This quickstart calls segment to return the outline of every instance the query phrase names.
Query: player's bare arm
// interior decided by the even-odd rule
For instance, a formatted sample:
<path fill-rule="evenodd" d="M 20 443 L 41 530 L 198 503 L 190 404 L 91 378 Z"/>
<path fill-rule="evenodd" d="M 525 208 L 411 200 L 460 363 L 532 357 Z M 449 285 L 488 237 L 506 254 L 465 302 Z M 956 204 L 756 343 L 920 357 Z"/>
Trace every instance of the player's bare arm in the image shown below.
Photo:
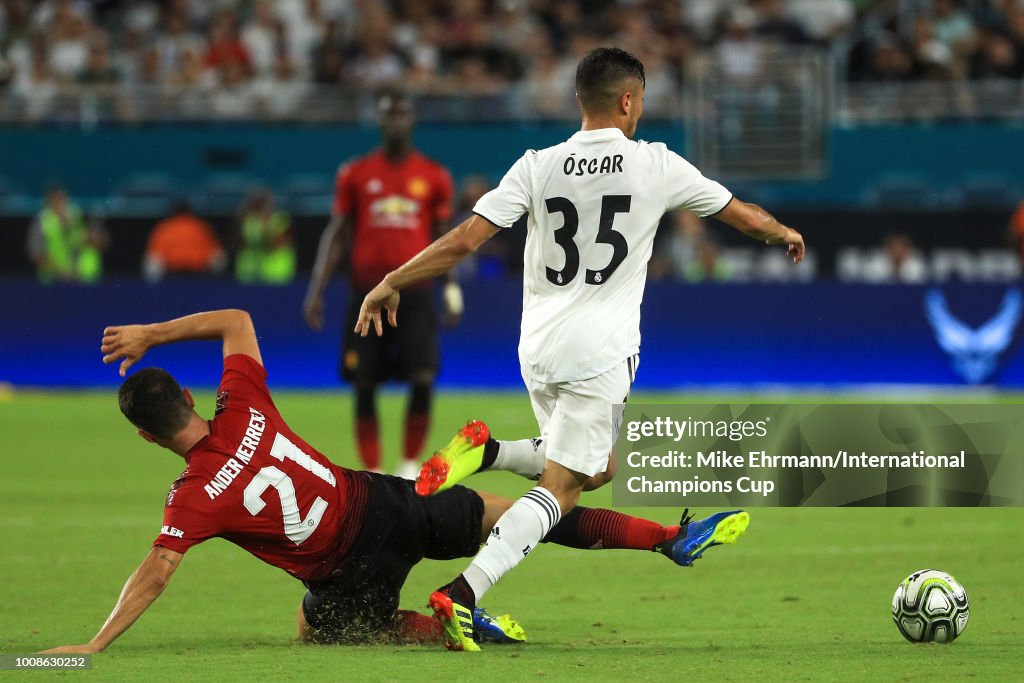
<path fill-rule="evenodd" d="M 122 634 L 149 608 L 165 589 L 171 577 L 180 564 L 183 554 L 160 547 L 153 547 L 147 556 L 125 584 L 112 612 L 96 635 L 87 643 L 79 645 L 63 646 L 43 651 L 43 654 L 77 653 L 88 654 L 101 652 Z"/>
<path fill-rule="evenodd" d="M 303 306 L 303 314 L 309 328 L 317 332 L 323 329 L 324 294 L 331 277 L 336 271 L 338 264 L 342 261 L 351 231 L 351 217 L 335 215 L 331 218 L 321 237 L 313 270 Z"/>
<path fill-rule="evenodd" d="M 387 309 L 389 324 L 397 327 L 397 311 L 399 303 L 399 291 L 412 284 L 441 275 L 475 251 L 501 229 L 478 215 L 474 215 L 430 245 L 399 268 L 387 275 L 366 297 L 361 307 L 355 329 L 363 337 L 370 332 L 371 323 L 378 336 L 383 334 L 381 311 Z"/>
<path fill-rule="evenodd" d="M 142 325 L 111 326 L 104 330 L 101 348 L 104 363 L 110 364 L 121 360 L 119 372 L 123 377 L 127 370 L 142 358 L 148 349 L 162 344 L 192 340 L 223 340 L 223 356 L 238 354 L 248 355 L 261 364 L 262 360 L 254 327 L 251 318 L 247 312 L 235 308 L 194 314 L 166 322 Z"/>
<path fill-rule="evenodd" d="M 805 250 L 803 237 L 799 232 L 780 223 L 776 218 L 759 206 L 733 198 L 721 211 L 713 216 L 752 238 L 762 240 L 769 245 L 783 244 L 787 246 L 787 253 L 793 257 L 794 263 L 800 263 L 804 257 Z"/>

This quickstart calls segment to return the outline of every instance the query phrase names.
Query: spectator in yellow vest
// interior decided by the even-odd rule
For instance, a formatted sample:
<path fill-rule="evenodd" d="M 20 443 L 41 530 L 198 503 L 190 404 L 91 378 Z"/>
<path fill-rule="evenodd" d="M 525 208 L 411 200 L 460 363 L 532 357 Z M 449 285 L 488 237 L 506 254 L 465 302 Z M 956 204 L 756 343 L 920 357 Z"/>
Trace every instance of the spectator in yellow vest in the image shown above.
<path fill-rule="evenodd" d="M 102 252 L 107 247 L 107 237 L 104 231 L 97 227 L 88 227 L 78 206 L 71 202 L 65 189 L 60 186 L 51 186 L 46 193 L 44 207 L 36 216 L 29 230 L 27 242 L 28 255 L 36 268 L 39 279 L 45 283 L 64 282 L 96 283 L 102 275 Z"/>
<path fill-rule="evenodd" d="M 240 221 L 240 248 L 236 258 L 236 278 L 243 283 L 282 284 L 290 282 L 295 276 L 296 258 L 290 226 L 290 218 L 286 212 L 275 210 L 273 197 L 270 191 L 258 188 L 249 196 L 243 205 Z"/>

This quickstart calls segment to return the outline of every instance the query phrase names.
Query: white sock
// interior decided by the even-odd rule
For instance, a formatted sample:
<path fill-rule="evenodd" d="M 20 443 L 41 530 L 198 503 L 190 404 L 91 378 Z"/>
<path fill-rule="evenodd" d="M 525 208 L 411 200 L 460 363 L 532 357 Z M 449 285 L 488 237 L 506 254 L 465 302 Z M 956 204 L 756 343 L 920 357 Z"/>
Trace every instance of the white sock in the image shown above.
<path fill-rule="evenodd" d="M 534 481 L 538 480 L 543 472 L 546 459 L 546 446 L 542 437 L 512 441 L 498 441 L 498 451 L 494 463 L 487 469 L 513 472 L 523 477 Z"/>
<path fill-rule="evenodd" d="M 533 488 L 516 501 L 497 521 L 485 545 L 462 575 L 473 590 L 477 601 L 506 573 L 526 557 L 559 521 L 561 514 L 558 502 L 550 492 L 539 486 Z"/>

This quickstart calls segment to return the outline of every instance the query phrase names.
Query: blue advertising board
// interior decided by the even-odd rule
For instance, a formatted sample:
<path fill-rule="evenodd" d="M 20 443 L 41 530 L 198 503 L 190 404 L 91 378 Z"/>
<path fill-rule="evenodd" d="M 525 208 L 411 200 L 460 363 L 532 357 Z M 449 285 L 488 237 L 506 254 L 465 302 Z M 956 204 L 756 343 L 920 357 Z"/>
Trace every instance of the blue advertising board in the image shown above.
<path fill-rule="evenodd" d="M 758 284 L 693 285 L 654 282 L 648 286 L 643 311 L 641 361 L 637 389 L 716 387 L 754 388 L 786 385 L 805 389 L 885 385 L 946 385 L 991 384 L 1003 388 L 1024 389 L 1024 357 L 1020 351 L 1021 293 L 1014 285 L 877 286 L 828 283 L 780 285 Z M 219 280 L 168 282 L 152 287 L 130 279 L 94 287 L 43 286 L 26 279 L 0 280 L 0 312 L 5 326 L 0 338 L 0 381 L 29 386 L 58 387 L 114 386 L 119 380 L 115 369 L 100 364 L 99 342 L 104 325 L 156 321 L 212 308 L 241 307 L 253 313 L 272 387 L 330 388 L 339 386 L 337 368 L 347 290 L 338 282 L 328 291 L 328 328 L 320 334 L 307 330 L 300 313 L 305 283 L 282 287 L 245 287 Z M 516 278 L 465 283 L 466 314 L 459 328 L 442 332 L 442 387 L 521 388 L 517 354 L 522 283 Z M 213 386 L 219 378 L 220 356 L 213 343 L 198 342 L 155 349 L 143 362 L 168 368 L 189 386 Z"/>

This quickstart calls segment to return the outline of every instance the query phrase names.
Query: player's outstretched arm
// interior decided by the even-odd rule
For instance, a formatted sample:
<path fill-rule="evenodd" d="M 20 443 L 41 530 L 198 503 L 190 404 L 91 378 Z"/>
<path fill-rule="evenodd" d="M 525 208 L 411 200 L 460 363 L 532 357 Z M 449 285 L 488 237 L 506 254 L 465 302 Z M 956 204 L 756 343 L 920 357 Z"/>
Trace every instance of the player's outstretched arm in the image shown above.
<path fill-rule="evenodd" d="M 165 589 L 171 577 L 180 564 L 183 554 L 160 547 L 154 547 L 125 584 L 112 612 L 97 634 L 86 644 L 52 648 L 41 653 L 46 654 L 77 653 L 89 654 L 103 651 L 107 647 L 123 633 L 146 611 Z"/>
<path fill-rule="evenodd" d="M 354 330 L 363 336 L 368 334 L 372 325 L 378 336 L 383 334 L 381 311 L 387 308 L 389 324 L 397 327 L 397 312 L 400 290 L 412 284 L 441 275 L 479 248 L 485 242 L 501 229 L 478 215 L 474 215 L 457 227 L 438 239 L 402 266 L 388 274 L 365 298 Z"/>
<path fill-rule="evenodd" d="M 783 244 L 787 246 L 787 253 L 793 257 L 794 263 L 799 263 L 803 260 L 805 249 L 803 237 L 799 232 L 780 223 L 776 218 L 759 206 L 733 198 L 721 211 L 713 216 L 737 229 L 752 238 L 762 240 L 769 245 Z"/>
<path fill-rule="evenodd" d="M 351 229 L 351 218 L 347 216 L 335 215 L 330 220 L 320 240 L 316 258 L 309 285 L 303 305 L 303 314 L 307 324 L 315 332 L 323 329 L 324 292 L 330 279 L 342 259 Z"/>
<path fill-rule="evenodd" d="M 104 329 L 101 350 L 104 355 L 103 362 L 107 364 L 122 361 L 119 370 L 121 376 L 145 354 L 148 349 L 159 345 L 188 340 L 222 340 L 224 357 L 234 354 L 248 355 L 262 365 L 262 360 L 254 327 L 250 315 L 245 311 L 235 308 L 194 314 L 166 322 L 142 325 L 111 326 Z"/>

